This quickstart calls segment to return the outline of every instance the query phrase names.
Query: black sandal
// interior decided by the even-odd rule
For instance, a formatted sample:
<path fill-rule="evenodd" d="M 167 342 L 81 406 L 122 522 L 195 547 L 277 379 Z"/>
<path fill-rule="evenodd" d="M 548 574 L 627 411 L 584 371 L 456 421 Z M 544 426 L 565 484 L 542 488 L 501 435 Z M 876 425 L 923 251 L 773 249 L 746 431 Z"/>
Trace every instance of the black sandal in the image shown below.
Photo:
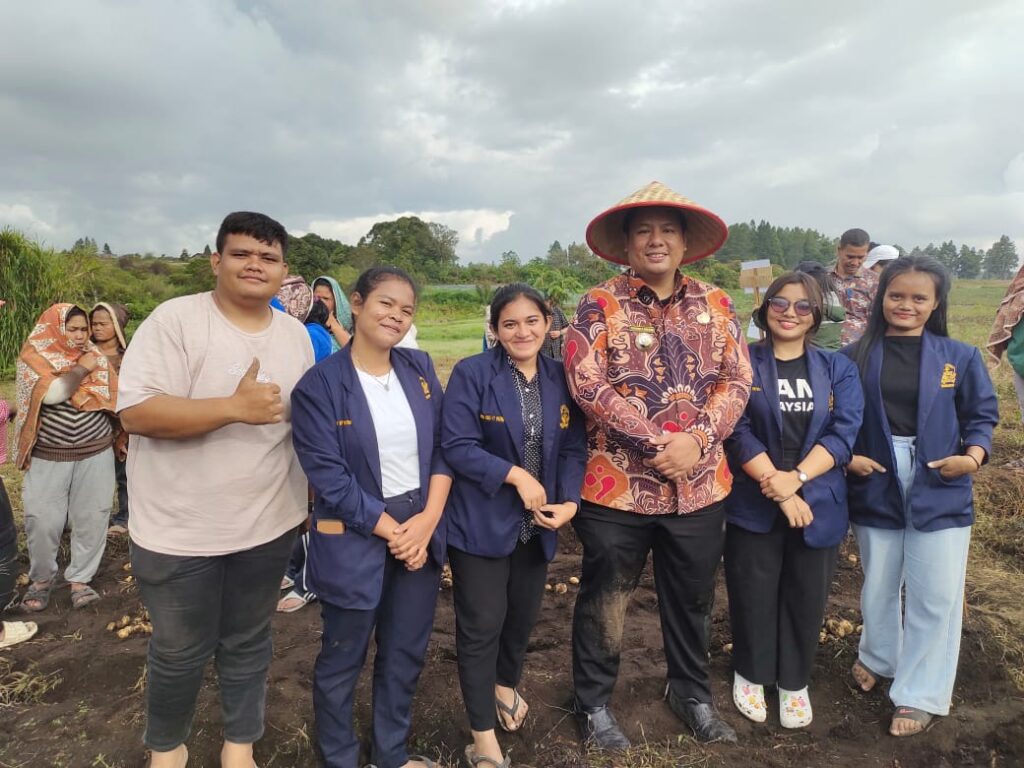
<path fill-rule="evenodd" d="M 525 714 L 522 721 L 517 722 L 516 716 L 519 710 L 520 706 L 525 704 L 517 689 L 513 688 L 514 699 L 511 706 L 507 705 L 495 696 L 496 715 L 499 727 L 507 733 L 515 733 L 520 729 L 525 721 Z M 509 717 L 513 727 L 506 725 L 505 714 Z"/>
<path fill-rule="evenodd" d="M 890 735 L 899 738 L 903 738 L 923 734 L 936 724 L 939 717 L 918 708 L 906 706 L 897 706 L 890 725 Z M 921 726 L 918 730 L 914 730 L 906 733 L 897 734 L 892 732 L 892 723 L 899 719 L 905 720 L 915 723 Z"/>

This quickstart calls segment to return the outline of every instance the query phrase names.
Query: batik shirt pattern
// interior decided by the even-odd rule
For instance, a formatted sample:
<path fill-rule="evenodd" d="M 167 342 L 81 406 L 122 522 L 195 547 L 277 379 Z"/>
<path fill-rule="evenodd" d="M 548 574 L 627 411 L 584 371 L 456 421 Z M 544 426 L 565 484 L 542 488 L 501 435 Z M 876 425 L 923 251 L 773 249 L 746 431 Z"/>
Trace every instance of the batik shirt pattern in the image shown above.
<path fill-rule="evenodd" d="M 865 332 L 871 308 L 878 285 L 878 276 L 872 270 L 862 268 L 853 276 L 844 276 L 834 269 L 833 273 L 838 279 L 842 287 L 841 296 L 846 315 L 841 335 L 841 342 L 843 346 L 856 342 Z"/>
<path fill-rule="evenodd" d="M 687 514 L 726 498 L 733 480 L 724 457 L 722 442 L 731 433 L 748 400 L 753 373 L 731 299 L 723 290 L 689 277 L 678 276 L 673 294 L 664 302 L 640 279 L 628 271 L 598 286 L 583 295 L 566 338 L 565 359 L 569 389 L 586 416 L 588 461 L 582 494 L 585 500 L 604 506 L 646 515 Z M 664 432 L 688 431 L 702 446 L 702 456 L 686 478 L 674 483 L 644 464 L 658 452 L 648 441 Z"/>

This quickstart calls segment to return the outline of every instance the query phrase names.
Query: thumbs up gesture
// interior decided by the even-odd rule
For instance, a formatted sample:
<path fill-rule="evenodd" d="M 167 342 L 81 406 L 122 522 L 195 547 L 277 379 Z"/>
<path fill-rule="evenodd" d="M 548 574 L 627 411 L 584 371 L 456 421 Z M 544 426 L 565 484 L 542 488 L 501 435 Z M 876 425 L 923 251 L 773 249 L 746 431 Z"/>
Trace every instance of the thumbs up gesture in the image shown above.
<path fill-rule="evenodd" d="M 259 358 L 254 358 L 249 368 L 241 378 L 232 397 L 237 422 L 258 425 L 278 423 L 282 421 L 284 408 L 280 395 L 280 388 L 277 384 L 260 383 L 257 378 L 260 367 Z"/>

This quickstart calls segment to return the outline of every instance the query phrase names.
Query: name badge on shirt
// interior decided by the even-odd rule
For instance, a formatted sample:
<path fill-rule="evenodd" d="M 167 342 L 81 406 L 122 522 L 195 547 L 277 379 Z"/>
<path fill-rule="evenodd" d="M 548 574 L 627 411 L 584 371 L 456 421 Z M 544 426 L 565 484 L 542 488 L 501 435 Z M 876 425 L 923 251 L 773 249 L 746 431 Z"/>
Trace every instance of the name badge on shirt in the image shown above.
<path fill-rule="evenodd" d="M 481 421 L 490 422 L 504 423 L 505 420 L 503 416 L 499 415 L 494 415 L 490 414 L 480 413 L 479 417 Z"/>
<path fill-rule="evenodd" d="M 348 419 L 340 419 L 342 420 L 337 420 L 336 425 L 340 427 L 348 426 L 352 426 L 352 420 Z"/>

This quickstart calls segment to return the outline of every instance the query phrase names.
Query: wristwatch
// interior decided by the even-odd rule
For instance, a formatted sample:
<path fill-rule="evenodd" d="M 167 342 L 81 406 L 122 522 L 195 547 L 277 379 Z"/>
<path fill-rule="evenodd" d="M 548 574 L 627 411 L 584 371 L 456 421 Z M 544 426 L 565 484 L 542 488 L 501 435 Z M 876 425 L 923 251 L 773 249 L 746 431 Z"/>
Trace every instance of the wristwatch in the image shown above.
<path fill-rule="evenodd" d="M 803 471 L 798 468 L 794 471 L 796 471 L 798 479 L 802 484 L 806 484 L 810 479 L 808 475 Z"/>

